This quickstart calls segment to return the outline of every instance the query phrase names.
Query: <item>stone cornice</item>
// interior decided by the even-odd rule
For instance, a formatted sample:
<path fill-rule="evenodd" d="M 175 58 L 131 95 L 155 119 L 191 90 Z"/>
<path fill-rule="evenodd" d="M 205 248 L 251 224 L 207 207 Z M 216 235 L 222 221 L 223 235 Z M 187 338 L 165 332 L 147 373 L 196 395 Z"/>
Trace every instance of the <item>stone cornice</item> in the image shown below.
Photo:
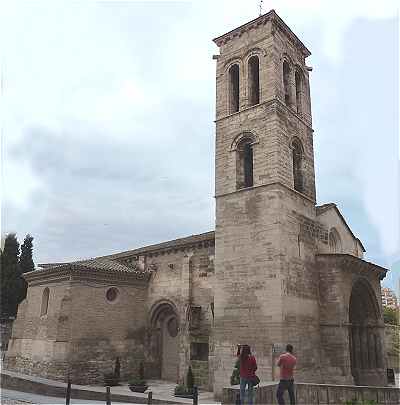
<path fill-rule="evenodd" d="M 214 196 L 214 198 L 216 198 L 228 196 L 234 194 L 245 192 L 259 188 L 266 188 L 266 187 L 270 188 L 274 187 L 279 186 L 293 193 L 294 194 L 307 200 L 314 205 L 316 204 L 316 201 L 308 196 L 289 187 L 283 183 L 281 182 L 273 182 L 271 183 L 258 185 L 251 187 L 240 189 L 225 193 L 222 193 Z"/>
<path fill-rule="evenodd" d="M 48 268 L 43 270 L 36 270 L 23 275 L 29 286 L 52 283 L 55 282 L 82 280 L 101 282 L 109 282 L 113 281 L 127 283 L 131 284 L 146 285 L 150 278 L 152 273 L 149 271 L 139 271 L 123 272 L 101 269 L 89 269 L 86 267 L 81 267 L 74 265 L 64 265 L 59 267 Z"/>
<path fill-rule="evenodd" d="M 325 261 L 331 261 L 340 266 L 341 267 L 346 267 L 351 269 L 351 271 L 364 272 L 368 272 L 372 271 L 378 275 L 380 280 L 384 279 L 388 271 L 389 270 L 385 268 L 373 263 L 364 260 L 352 255 L 348 254 L 340 254 L 327 253 L 323 254 L 317 254 L 316 259 L 322 259 Z"/>
<path fill-rule="evenodd" d="M 244 33 L 255 28 L 260 25 L 265 25 L 269 21 L 273 21 L 274 27 L 280 29 L 290 40 L 296 47 L 300 48 L 305 58 L 311 55 L 311 53 L 305 46 L 302 42 L 293 32 L 287 25 L 278 15 L 274 10 L 270 10 L 269 12 L 238 27 L 220 36 L 213 39 L 213 42 L 219 47 L 230 41 L 236 37 L 240 37 Z"/>
<path fill-rule="evenodd" d="M 249 110 L 258 108 L 263 107 L 267 108 L 273 105 L 277 105 L 280 108 L 282 108 L 290 114 L 295 117 L 301 122 L 310 130 L 314 133 L 314 131 L 310 123 L 303 119 L 303 117 L 297 113 L 291 108 L 289 107 L 278 98 L 274 96 L 274 98 L 267 100 L 255 105 L 242 108 L 240 111 L 232 113 L 216 119 L 214 122 L 217 123 L 240 114 L 244 112 L 248 112 Z"/>

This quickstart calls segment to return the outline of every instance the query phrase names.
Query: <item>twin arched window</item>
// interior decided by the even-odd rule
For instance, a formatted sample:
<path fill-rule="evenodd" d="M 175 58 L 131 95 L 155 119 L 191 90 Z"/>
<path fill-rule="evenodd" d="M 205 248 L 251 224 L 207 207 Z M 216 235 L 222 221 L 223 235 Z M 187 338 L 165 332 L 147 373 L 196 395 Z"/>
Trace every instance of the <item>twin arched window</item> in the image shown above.
<path fill-rule="evenodd" d="M 330 231 L 328 236 L 329 246 L 330 253 L 341 253 L 342 249 L 341 239 L 339 234 L 335 228 L 332 228 Z"/>
<path fill-rule="evenodd" d="M 230 113 L 238 112 L 239 110 L 239 64 L 235 64 L 230 67 L 229 72 L 229 109 Z"/>
<path fill-rule="evenodd" d="M 291 103 L 290 86 L 290 70 L 289 63 L 285 60 L 283 63 L 283 80 L 284 94 L 285 104 L 289 107 Z"/>
<path fill-rule="evenodd" d="M 254 55 L 249 58 L 247 67 L 248 73 L 248 99 L 249 107 L 260 103 L 260 90 L 259 67 L 259 57 L 256 55 Z M 236 63 L 230 67 L 228 72 L 229 80 L 229 113 L 231 114 L 239 111 L 240 103 L 240 70 L 239 65 Z"/>
<path fill-rule="evenodd" d="M 296 71 L 295 74 L 295 80 L 296 100 L 296 109 L 297 113 L 301 113 L 302 109 L 302 77 L 299 71 Z"/>
<path fill-rule="evenodd" d="M 260 101 L 259 75 L 259 60 L 258 56 L 254 55 L 249 59 L 248 64 L 248 84 L 249 104 L 250 106 L 258 104 Z"/>
<path fill-rule="evenodd" d="M 283 68 L 283 86 L 285 103 L 287 106 L 291 106 L 295 104 L 297 114 L 302 112 L 302 104 L 303 84 L 302 73 L 296 69 L 295 76 L 295 102 L 292 101 L 291 80 L 291 69 L 288 61 L 284 59 L 282 70 Z"/>
<path fill-rule="evenodd" d="M 50 288 L 46 287 L 43 292 L 42 297 L 41 307 L 40 316 L 46 315 L 48 311 L 49 295 L 49 289 Z"/>

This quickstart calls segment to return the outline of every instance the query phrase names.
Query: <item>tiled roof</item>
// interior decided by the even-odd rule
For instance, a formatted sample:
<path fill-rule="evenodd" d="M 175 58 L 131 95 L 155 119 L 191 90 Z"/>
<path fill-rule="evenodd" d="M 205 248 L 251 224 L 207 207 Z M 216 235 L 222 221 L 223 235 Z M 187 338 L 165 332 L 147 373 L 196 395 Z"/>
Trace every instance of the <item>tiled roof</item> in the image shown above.
<path fill-rule="evenodd" d="M 111 260 L 104 258 L 95 258 L 93 259 L 85 260 L 68 263 L 60 264 L 54 266 L 49 268 L 61 268 L 59 269 L 69 268 L 83 270 L 104 270 L 118 272 L 134 272 L 134 270 L 116 261 Z"/>
<path fill-rule="evenodd" d="M 78 261 L 67 263 L 56 263 L 52 266 L 51 264 L 47 264 L 37 270 L 24 274 L 25 279 L 28 281 L 41 280 L 43 279 L 64 276 L 68 274 L 78 274 L 91 277 L 91 274 L 99 272 L 97 273 L 107 277 L 119 274 L 120 276 L 129 277 L 129 279 L 141 280 L 148 281 L 152 273 L 151 271 L 139 271 L 129 267 L 116 261 L 105 258 L 95 258 L 91 259 Z"/>
<path fill-rule="evenodd" d="M 146 254 L 156 252 L 160 250 L 179 248 L 198 243 L 208 241 L 214 241 L 216 232 L 212 231 L 204 233 L 190 236 L 143 247 L 135 249 L 104 256 L 72 262 L 54 263 L 48 263 L 40 264 L 38 265 L 44 269 L 52 269 L 56 268 L 60 269 L 73 268 L 97 270 L 105 270 L 121 272 L 133 272 L 134 270 L 114 260 L 132 256 Z"/>
<path fill-rule="evenodd" d="M 125 251 L 111 255 L 103 256 L 103 258 L 113 259 L 122 258 L 128 256 L 143 254 L 146 254 L 160 250 L 172 248 L 176 248 L 211 240 L 215 240 L 215 232 L 213 231 L 177 239 L 143 247 L 132 250 Z"/>

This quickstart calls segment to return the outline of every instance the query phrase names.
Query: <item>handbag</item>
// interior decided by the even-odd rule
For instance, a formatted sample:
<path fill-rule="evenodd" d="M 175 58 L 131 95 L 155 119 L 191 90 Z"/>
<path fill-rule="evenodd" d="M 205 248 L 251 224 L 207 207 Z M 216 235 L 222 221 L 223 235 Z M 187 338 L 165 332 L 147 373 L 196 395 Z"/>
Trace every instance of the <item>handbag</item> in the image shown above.
<path fill-rule="evenodd" d="M 252 381 L 253 386 L 255 386 L 259 384 L 260 382 L 260 378 L 256 375 L 252 378 L 251 382 Z"/>

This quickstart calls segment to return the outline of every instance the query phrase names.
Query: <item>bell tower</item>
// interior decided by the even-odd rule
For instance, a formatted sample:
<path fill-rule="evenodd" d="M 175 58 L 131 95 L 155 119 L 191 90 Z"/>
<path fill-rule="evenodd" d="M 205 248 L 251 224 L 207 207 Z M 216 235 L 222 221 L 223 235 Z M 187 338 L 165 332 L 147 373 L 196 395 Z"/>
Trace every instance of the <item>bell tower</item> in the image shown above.
<path fill-rule="evenodd" d="M 273 10 L 213 40 L 221 50 L 217 58 L 216 79 L 216 155 L 215 159 L 216 231 L 215 269 L 216 273 L 214 337 L 215 346 L 214 371 L 215 391 L 218 397 L 223 386 L 228 386 L 235 359 L 236 344 L 248 343 L 258 360 L 260 377 L 264 382 L 279 378 L 274 366 L 274 354 L 281 345 L 291 342 L 299 354 L 307 356 L 307 361 L 299 372 L 303 381 L 310 379 L 317 381 L 314 367 L 319 357 L 317 276 L 314 269 L 315 243 L 302 237 L 302 229 L 315 219 L 315 185 L 312 123 L 309 84 L 309 70 L 304 60 L 311 53 Z"/>

